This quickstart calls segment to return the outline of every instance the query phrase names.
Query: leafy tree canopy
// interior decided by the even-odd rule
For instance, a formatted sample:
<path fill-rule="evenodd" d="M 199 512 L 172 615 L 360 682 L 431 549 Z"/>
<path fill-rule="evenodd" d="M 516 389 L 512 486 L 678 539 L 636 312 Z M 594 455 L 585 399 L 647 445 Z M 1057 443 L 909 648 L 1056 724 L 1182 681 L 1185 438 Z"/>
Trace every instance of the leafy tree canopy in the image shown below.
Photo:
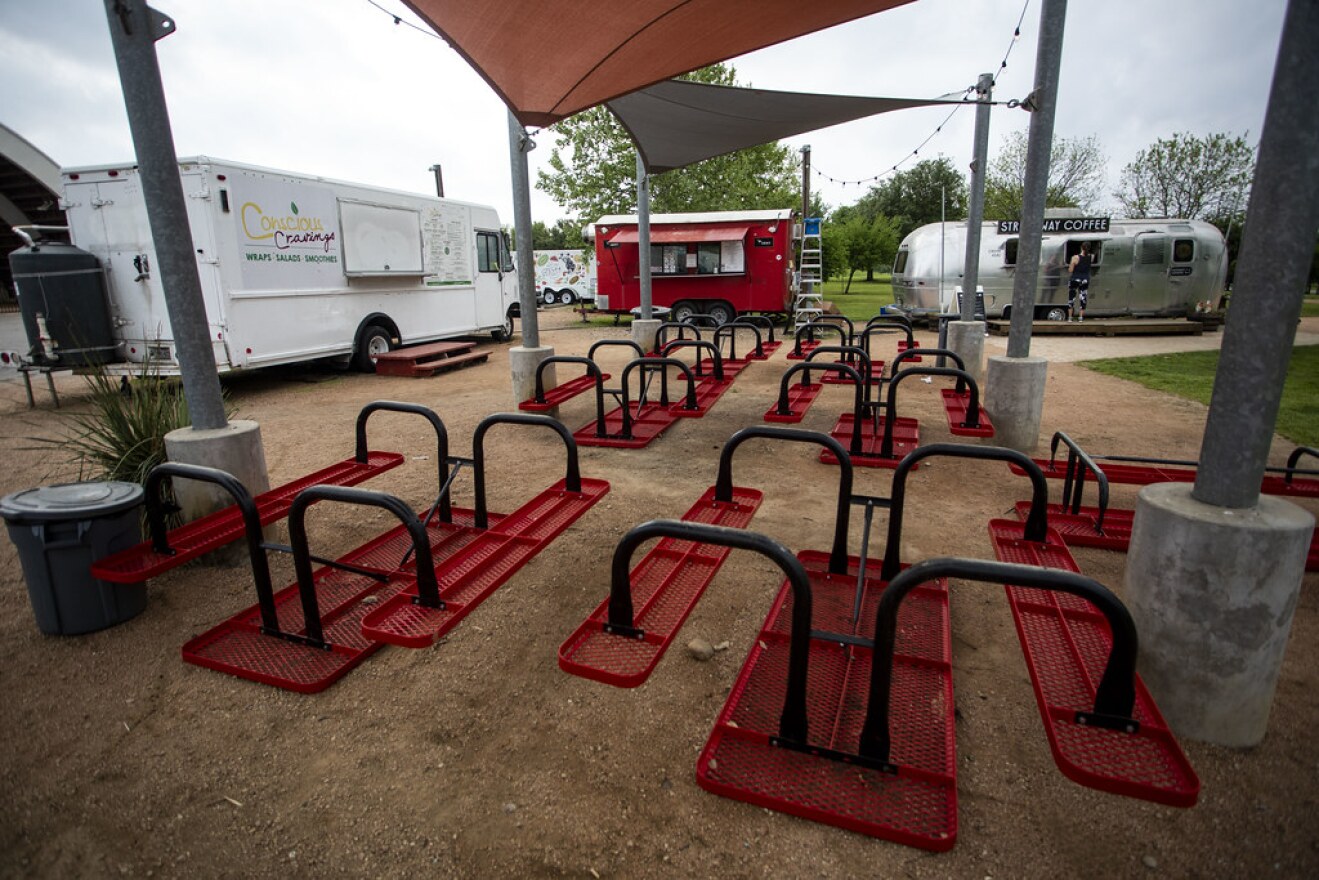
<path fill-rule="evenodd" d="M 882 216 L 891 219 L 896 225 L 899 241 L 917 227 L 940 220 L 942 215 L 952 219 L 965 219 L 967 211 L 968 192 L 966 179 L 956 169 L 948 157 L 922 160 L 908 170 L 899 172 L 871 188 L 853 207 L 860 216 L 872 221 Z"/>
<path fill-rule="evenodd" d="M 1088 211 L 1095 209 L 1104 180 L 1107 160 L 1096 136 L 1085 138 L 1053 138 L 1045 203 L 1046 207 L 1073 207 Z M 1026 171 L 1027 135 L 1019 131 L 1005 134 L 1003 144 L 987 170 L 984 217 L 988 220 L 1020 219 Z"/>
<path fill-rule="evenodd" d="M 630 138 L 607 108 L 598 106 L 552 126 L 556 139 L 548 164 L 550 171 L 539 170 L 537 186 L 574 215 L 592 221 L 603 215 L 635 213 L 636 150 Z M 796 156 L 790 148 L 771 143 L 708 160 L 651 177 L 651 212 L 664 213 L 781 208 L 800 204 Z M 719 85 L 738 85 L 733 66 L 718 64 L 688 74 L 683 79 Z"/>
<path fill-rule="evenodd" d="M 565 250 L 582 249 L 586 246 L 583 234 L 583 222 L 561 217 L 552 227 L 540 221 L 533 222 L 532 232 L 533 250 Z"/>
<path fill-rule="evenodd" d="M 1135 160 L 1123 169 L 1119 190 L 1113 194 L 1129 217 L 1164 217 L 1207 220 L 1225 225 L 1228 219 L 1239 219 L 1254 170 L 1254 152 L 1243 136 L 1233 137 L 1217 133 L 1198 138 L 1188 133 L 1176 133 L 1169 139 L 1160 139 L 1137 155 Z"/>

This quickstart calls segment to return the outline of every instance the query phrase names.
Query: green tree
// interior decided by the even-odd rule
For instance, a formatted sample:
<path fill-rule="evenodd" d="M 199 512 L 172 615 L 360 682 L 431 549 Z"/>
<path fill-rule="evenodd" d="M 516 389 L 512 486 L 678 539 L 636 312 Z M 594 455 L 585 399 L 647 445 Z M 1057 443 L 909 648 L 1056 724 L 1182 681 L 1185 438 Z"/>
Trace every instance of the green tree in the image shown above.
<path fill-rule="evenodd" d="M 896 222 L 890 218 L 882 215 L 869 220 L 858 213 L 854 213 L 840 225 L 845 248 L 843 255 L 848 276 L 843 291 L 844 295 L 850 291 L 850 285 L 856 272 L 865 271 L 871 278 L 876 267 L 892 264 L 900 239 L 898 235 Z"/>
<path fill-rule="evenodd" d="M 1096 136 L 1085 138 L 1053 138 L 1045 203 L 1046 207 L 1074 207 L 1087 211 L 1094 210 L 1104 181 L 1107 160 Z M 1020 219 L 1026 171 L 1027 135 L 1019 131 L 1006 134 L 1002 146 L 987 170 L 984 217 L 993 220 Z"/>
<path fill-rule="evenodd" d="M 533 250 L 566 250 L 581 249 L 585 246 L 582 231 L 584 223 L 568 218 L 561 218 L 551 227 L 540 221 L 534 221 L 532 230 Z"/>
<path fill-rule="evenodd" d="M 1243 136 L 1233 137 L 1218 132 L 1199 138 L 1187 133 L 1176 133 L 1169 139 L 1160 139 L 1137 155 L 1135 160 L 1123 168 L 1119 190 L 1114 193 L 1125 213 L 1131 217 L 1161 217 L 1210 220 L 1231 217 L 1243 208 L 1254 170 L 1254 152 Z"/>
<path fill-rule="evenodd" d="M 602 215 L 632 213 L 636 208 L 636 169 L 634 144 L 612 114 L 603 105 L 578 114 L 551 127 L 557 139 L 548 162 L 550 171 L 539 170 L 537 186 L 573 214 L 593 221 Z M 800 205 L 796 154 L 792 150 L 774 142 L 718 157 L 651 177 L 651 210 L 655 213 L 775 208 Z M 718 64 L 688 74 L 684 79 L 720 85 L 737 85 L 734 67 Z"/>
<path fill-rule="evenodd" d="M 872 221 L 881 216 L 891 218 L 896 225 L 899 240 L 921 225 L 939 221 L 943 215 L 952 220 L 966 217 L 968 193 L 966 180 L 955 168 L 950 159 L 941 156 L 937 159 L 922 160 L 907 171 L 898 172 L 881 183 L 872 187 L 854 206 L 861 216 Z"/>

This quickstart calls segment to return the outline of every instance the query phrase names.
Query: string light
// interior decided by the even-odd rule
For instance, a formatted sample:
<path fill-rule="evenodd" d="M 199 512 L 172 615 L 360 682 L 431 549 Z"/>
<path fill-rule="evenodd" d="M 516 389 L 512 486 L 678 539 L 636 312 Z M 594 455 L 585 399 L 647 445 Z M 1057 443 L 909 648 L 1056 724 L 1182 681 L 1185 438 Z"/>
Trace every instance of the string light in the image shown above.
<path fill-rule="evenodd" d="M 978 88 L 973 84 L 963 91 L 963 103 L 956 106 L 914 150 L 883 173 L 857 179 L 838 179 L 820 170 L 817 166 L 812 165 L 812 174 L 823 178 L 833 183 L 839 184 L 844 188 L 849 184 L 858 185 L 877 182 L 886 177 L 897 172 L 902 165 L 915 156 L 936 136 L 958 111 L 969 104 L 978 103 L 968 98 Z M 1002 59 L 998 72 L 992 82 L 996 86 L 998 78 L 1006 67 L 1010 56 L 1021 35 L 1021 27 L 1030 4 L 1030 0 L 1024 0 L 1024 4 L 1012 37 Z"/>

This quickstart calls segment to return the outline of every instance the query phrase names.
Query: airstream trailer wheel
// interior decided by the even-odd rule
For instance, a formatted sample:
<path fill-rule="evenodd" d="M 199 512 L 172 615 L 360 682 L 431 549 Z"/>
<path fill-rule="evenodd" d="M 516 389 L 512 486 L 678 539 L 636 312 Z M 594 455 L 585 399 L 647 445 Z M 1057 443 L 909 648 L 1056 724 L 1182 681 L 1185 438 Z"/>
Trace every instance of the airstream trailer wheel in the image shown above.
<path fill-rule="evenodd" d="M 699 314 L 698 310 L 693 303 L 686 301 L 680 301 L 671 308 L 669 316 L 669 321 L 680 323 L 684 322 L 694 315 Z"/>
<path fill-rule="evenodd" d="M 494 342 L 499 343 L 508 342 L 513 337 L 514 325 L 513 314 L 511 310 L 506 316 L 504 323 L 500 328 L 491 331 L 491 337 Z"/>
<path fill-rule="evenodd" d="M 730 304 L 723 302 L 715 302 L 708 307 L 706 314 L 713 318 L 717 325 L 721 325 L 729 323 L 734 320 L 736 316 L 736 312 Z"/>
<path fill-rule="evenodd" d="M 1068 313 L 1066 307 L 1054 306 L 1043 310 L 1042 316 L 1044 320 L 1051 321 L 1066 321 L 1068 317 Z"/>
<path fill-rule="evenodd" d="M 376 369 L 375 358 L 380 355 L 388 352 L 394 348 L 390 333 L 387 329 L 377 324 L 372 324 L 363 331 L 357 347 L 353 357 L 353 367 L 361 372 L 374 373 Z"/>

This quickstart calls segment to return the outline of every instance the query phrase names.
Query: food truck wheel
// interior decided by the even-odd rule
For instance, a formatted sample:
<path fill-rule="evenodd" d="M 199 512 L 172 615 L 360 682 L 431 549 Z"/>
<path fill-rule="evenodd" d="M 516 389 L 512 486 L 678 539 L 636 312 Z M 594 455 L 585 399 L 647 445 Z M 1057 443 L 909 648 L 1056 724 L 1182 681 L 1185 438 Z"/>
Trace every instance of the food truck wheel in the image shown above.
<path fill-rule="evenodd" d="M 503 325 L 498 329 L 491 331 L 492 340 L 498 343 L 508 342 L 513 337 L 513 315 L 511 310 L 506 316 Z"/>
<path fill-rule="evenodd" d="M 380 355 L 392 350 L 393 346 L 391 335 L 387 329 L 377 324 L 369 325 L 363 332 L 356 350 L 353 363 L 358 371 L 371 373 L 375 372 L 375 358 Z"/>
<path fill-rule="evenodd" d="M 555 304 L 557 300 L 556 292 L 553 289 L 547 288 L 542 292 L 541 301 L 546 306 Z"/>
<path fill-rule="evenodd" d="M 560 302 L 567 305 L 571 305 L 575 303 L 577 298 L 571 289 L 565 289 L 561 291 L 560 298 Z"/>
<path fill-rule="evenodd" d="M 671 308 L 668 318 L 669 321 L 680 323 L 684 322 L 694 315 L 699 314 L 698 310 L 694 304 L 688 301 L 680 301 Z"/>
<path fill-rule="evenodd" d="M 712 318 L 718 326 L 729 323 L 735 319 L 736 315 L 735 309 L 729 304 L 724 302 L 716 302 L 708 306 L 706 314 Z"/>

